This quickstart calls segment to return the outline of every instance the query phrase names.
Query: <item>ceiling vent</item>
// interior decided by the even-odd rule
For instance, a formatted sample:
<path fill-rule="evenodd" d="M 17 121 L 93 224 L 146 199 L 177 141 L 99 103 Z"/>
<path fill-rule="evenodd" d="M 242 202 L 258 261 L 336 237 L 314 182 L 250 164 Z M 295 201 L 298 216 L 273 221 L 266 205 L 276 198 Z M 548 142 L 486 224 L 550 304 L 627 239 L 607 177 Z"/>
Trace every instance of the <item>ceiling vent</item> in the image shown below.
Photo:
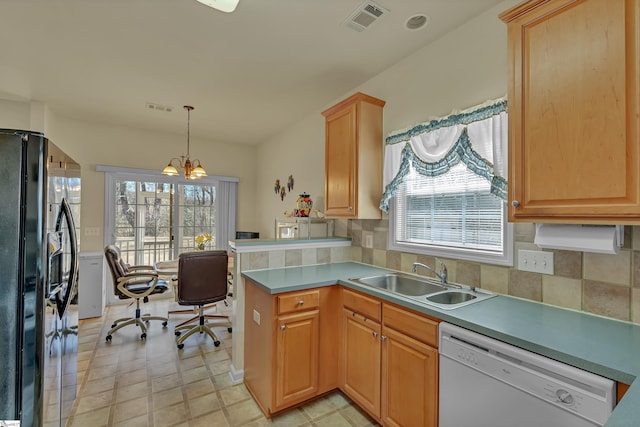
<path fill-rule="evenodd" d="M 149 109 L 155 110 L 168 112 L 172 112 L 173 108 L 174 107 L 168 106 L 166 106 L 158 104 L 147 102 L 145 106 Z"/>
<path fill-rule="evenodd" d="M 367 1 L 363 3 L 345 20 L 344 25 L 356 31 L 361 32 L 368 28 L 380 19 L 385 14 L 389 11 L 371 1 Z"/>

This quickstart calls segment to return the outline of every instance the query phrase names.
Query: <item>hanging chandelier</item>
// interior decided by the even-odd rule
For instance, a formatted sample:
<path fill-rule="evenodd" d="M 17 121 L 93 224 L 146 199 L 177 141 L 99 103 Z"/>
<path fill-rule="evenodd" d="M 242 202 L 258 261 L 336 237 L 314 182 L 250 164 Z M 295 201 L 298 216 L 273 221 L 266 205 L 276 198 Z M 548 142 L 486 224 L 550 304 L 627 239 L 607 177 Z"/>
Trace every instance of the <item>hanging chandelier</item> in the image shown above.
<path fill-rule="evenodd" d="M 182 107 L 187 111 L 188 116 L 187 137 L 187 152 L 186 156 L 182 155 L 178 158 L 172 158 L 166 167 L 163 169 L 162 174 L 170 176 L 176 176 L 179 174 L 178 169 L 179 168 L 184 170 L 184 175 L 187 180 L 196 180 L 207 176 L 206 172 L 197 159 L 191 160 L 189 151 L 190 139 L 190 112 L 195 108 L 191 106 L 186 106 Z M 175 160 L 178 164 L 173 164 Z"/>

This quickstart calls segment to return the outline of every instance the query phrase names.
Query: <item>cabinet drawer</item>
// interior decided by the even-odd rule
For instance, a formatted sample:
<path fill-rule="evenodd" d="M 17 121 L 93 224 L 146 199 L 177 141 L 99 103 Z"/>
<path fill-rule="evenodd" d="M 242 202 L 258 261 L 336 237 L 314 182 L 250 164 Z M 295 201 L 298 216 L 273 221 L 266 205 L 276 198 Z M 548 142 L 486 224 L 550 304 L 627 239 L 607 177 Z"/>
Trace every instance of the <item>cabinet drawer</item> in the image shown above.
<path fill-rule="evenodd" d="M 345 308 L 348 308 L 359 313 L 368 318 L 379 322 L 381 318 L 381 301 L 344 289 L 343 292 L 343 304 Z"/>
<path fill-rule="evenodd" d="M 384 326 L 392 328 L 397 331 L 416 339 L 435 348 L 438 348 L 438 322 L 416 314 L 403 310 L 387 304 L 383 304 L 383 311 Z"/>
<path fill-rule="evenodd" d="M 278 314 L 301 311 L 318 308 L 319 306 L 319 290 L 311 290 L 309 291 L 305 291 L 290 293 L 278 296 Z"/>

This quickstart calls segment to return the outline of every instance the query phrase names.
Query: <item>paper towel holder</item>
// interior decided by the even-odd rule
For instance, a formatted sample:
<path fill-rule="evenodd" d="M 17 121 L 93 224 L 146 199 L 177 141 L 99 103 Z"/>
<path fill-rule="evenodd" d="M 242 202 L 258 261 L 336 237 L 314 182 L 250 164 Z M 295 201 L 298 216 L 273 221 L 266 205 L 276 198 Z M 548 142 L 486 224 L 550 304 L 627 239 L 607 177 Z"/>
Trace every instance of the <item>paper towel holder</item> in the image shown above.
<path fill-rule="evenodd" d="M 534 244 L 543 249 L 554 249 L 587 252 L 609 254 L 618 254 L 620 249 L 624 243 L 624 225 L 591 225 L 569 224 L 555 224 L 541 223 L 536 225 L 536 232 L 534 240 Z"/>

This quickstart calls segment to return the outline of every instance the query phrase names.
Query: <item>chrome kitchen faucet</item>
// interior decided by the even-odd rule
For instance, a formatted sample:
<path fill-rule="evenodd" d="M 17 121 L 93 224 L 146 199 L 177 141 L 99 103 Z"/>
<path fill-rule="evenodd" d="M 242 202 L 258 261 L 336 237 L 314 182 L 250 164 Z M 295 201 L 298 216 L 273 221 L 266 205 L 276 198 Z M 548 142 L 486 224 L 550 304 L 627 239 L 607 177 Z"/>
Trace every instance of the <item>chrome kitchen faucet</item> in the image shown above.
<path fill-rule="evenodd" d="M 444 262 L 437 258 L 435 262 L 440 263 L 440 271 L 439 273 L 428 265 L 422 263 L 416 262 L 413 263 L 412 272 L 415 273 L 417 272 L 417 267 L 419 266 L 424 268 L 430 271 L 437 277 L 438 277 L 443 285 L 447 285 L 448 284 L 447 280 L 448 274 L 447 268 Z"/>

